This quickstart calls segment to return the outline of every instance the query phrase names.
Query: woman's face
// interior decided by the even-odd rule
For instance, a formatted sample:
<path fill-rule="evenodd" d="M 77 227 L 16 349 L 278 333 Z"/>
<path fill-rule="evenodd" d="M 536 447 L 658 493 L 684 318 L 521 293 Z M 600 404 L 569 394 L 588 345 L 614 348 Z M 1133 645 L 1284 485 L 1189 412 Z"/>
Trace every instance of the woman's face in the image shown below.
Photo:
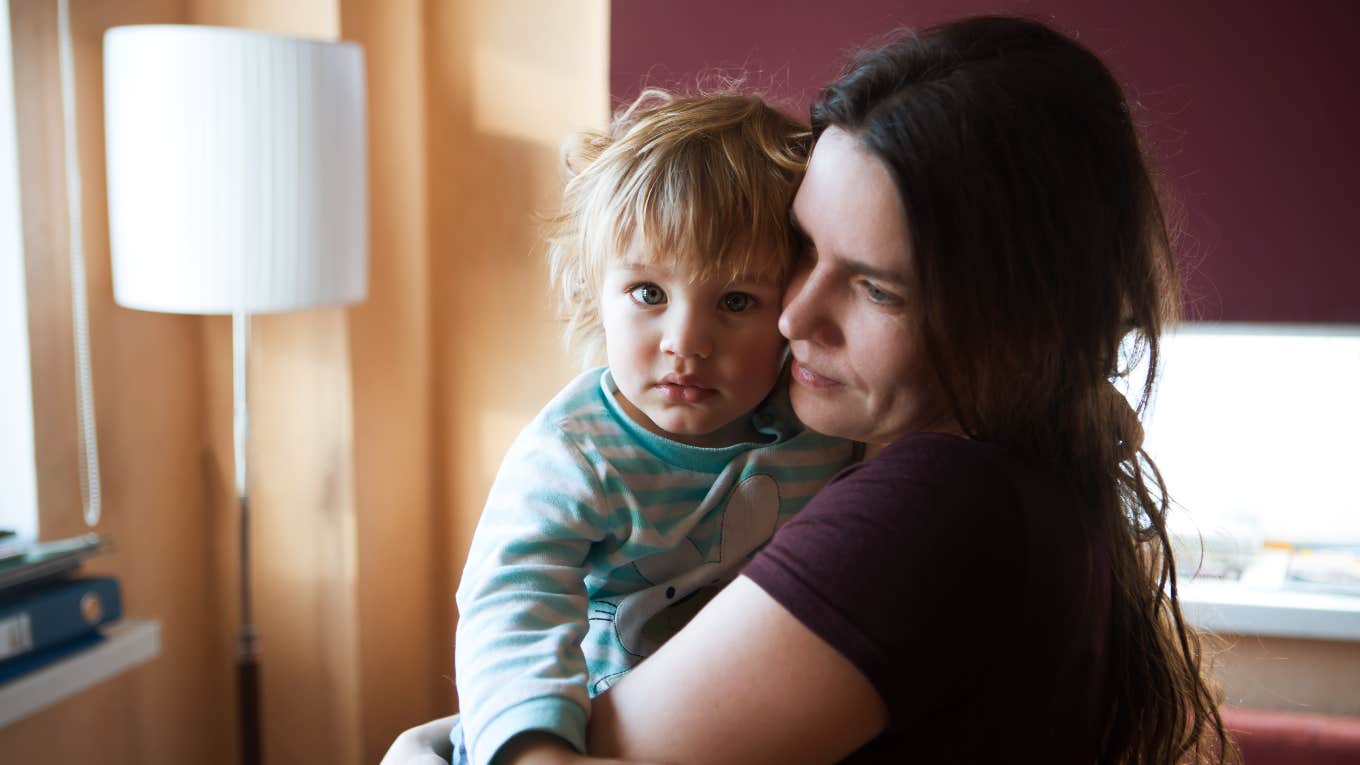
<path fill-rule="evenodd" d="M 912 267 L 907 225 L 901 200 L 888 169 L 846 132 L 832 127 L 819 138 L 793 206 L 793 218 L 807 241 L 786 296 L 778 327 L 790 342 L 793 359 L 792 403 L 799 417 L 816 431 L 873 443 L 890 443 L 910 433 L 925 430 L 958 432 L 925 354 L 918 325 L 922 303 Z"/>

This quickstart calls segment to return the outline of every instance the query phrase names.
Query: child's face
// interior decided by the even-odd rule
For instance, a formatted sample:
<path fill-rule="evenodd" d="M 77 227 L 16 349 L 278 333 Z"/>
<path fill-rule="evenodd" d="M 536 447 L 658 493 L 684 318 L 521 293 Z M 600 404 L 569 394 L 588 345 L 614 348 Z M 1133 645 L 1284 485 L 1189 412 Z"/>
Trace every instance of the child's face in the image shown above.
<path fill-rule="evenodd" d="M 627 256 L 613 260 L 605 270 L 600 300 L 608 361 L 612 375 L 619 388 L 621 405 L 636 422 L 652 432 L 695 446 L 719 447 L 750 439 L 754 434 L 748 415 L 772 389 L 778 377 L 784 342 L 777 327 L 783 288 L 772 281 L 692 281 L 688 273 L 674 273 L 669 266 L 658 263 L 643 264 Z"/>

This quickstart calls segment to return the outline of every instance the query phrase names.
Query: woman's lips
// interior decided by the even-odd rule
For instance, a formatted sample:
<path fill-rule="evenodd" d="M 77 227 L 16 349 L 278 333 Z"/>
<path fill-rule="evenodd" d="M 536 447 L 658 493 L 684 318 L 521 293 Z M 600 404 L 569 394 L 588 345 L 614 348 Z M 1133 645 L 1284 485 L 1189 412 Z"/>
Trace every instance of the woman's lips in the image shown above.
<path fill-rule="evenodd" d="M 824 389 L 840 386 L 840 382 L 831 378 L 826 377 L 814 371 L 802 363 L 795 360 L 792 367 L 793 378 L 799 383 L 811 388 Z"/>
<path fill-rule="evenodd" d="M 693 385 L 684 385 L 676 383 L 663 383 L 656 385 L 656 387 L 670 403 L 686 403 L 690 404 L 699 403 L 711 397 L 718 392 L 714 389 Z"/>

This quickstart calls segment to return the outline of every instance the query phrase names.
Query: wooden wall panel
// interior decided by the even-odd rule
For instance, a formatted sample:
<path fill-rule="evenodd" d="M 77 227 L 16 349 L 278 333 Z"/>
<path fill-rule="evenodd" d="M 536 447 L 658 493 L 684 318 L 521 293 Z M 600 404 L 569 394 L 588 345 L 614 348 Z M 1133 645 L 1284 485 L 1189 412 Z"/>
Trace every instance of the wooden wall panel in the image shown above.
<path fill-rule="evenodd" d="M 608 1 L 560 3 L 547 0 L 469 0 L 460 3 L 428 2 L 425 28 L 431 275 L 434 350 L 437 496 L 450 550 L 445 565 L 452 578 L 460 572 L 475 525 L 499 462 L 515 435 L 577 370 L 563 351 L 549 293 L 539 215 L 554 213 L 562 192 L 557 158 L 562 139 L 572 131 L 605 126 L 608 116 Z M 451 597 L 441 605 L 440 617 L 452 622 Z M 451 675 L 451 651 L 444 666 Z"/>
<path fill-rule="evenodd" d="M 1224 688 L 1226 703 L 1248 708 L 1360 717 L 1360 695 L 1355 689 L 1360 688 L 1360 642 L 1274 638 L 1246 635 L 1226 635 L 1218 637 L 1226 644 L 1214 660 L 1214 675 Z"/>
<path fill-rule="evenodd" d="M 164 648 L 156 661 L 0 732 L 0 759 L 6 762 L 225 763 L 237 760 L 233 655 L 237 619 L 236 514 L 232 483 L 230 320 L 133 312 L 113 306 L 108 263 L 102 150 L 100 34 L 117 23 L 204 23 L 358 41 L 366 47 L 369 84 L 371 205 L 370 298 L 359 307 L 253 318 L 251 467 L 256 621 L 261 633 L 265 755 L 268 762 L 374 762 L 399 730 L 452 709 L 453 586 L 493 473 L 512 436 L 573 373 L 549 305 L 537 214 L 551 212 L 560 197 L 556 147 L 568 131 L 604 125 L 607 115 L 607 0 L 583 3 L 405 0 L 379 4 L 350 0 L 116 0 L 73 0 L 82 115 L 81 142 L 95 368 L 106 497 L 104 530 L 118 538 L 120 550 L 97 565 L 123 578 L 130 613 L 162 619 Z M 29 109 L 21 128 L 26 176 L 25 217 L 33 326 L 43 527 L 49 537 L 81 530 L 65 260 L 65 211 L 56 62 L 54 57 L 26 68 Z M 55 36 L 54 2 L 11 0 L 25 47 Z"/>
<path fill-rule="evenodd" d="M 230 730 L 221 710 L 230 705 L 229 648 L 217 631 L 220 606 L 212 573 L 211 516 L 204 485 L 203 392 L 197 319 L 131 311 L 114 306 L 109 271 L 103 149 L 101 35 L 114 24 L 183 22 L 183 4 L 177 0 L 128 0 L 116 3 L 74 0 L 71 7 L 77 91 L 76 103 L 93 373 L 103 479 L 103 517 L 98 529 L 114 539 L 114 553 L 94 559 L 87 568 L 121 578 L 127 614 L 161 619 L 163 647 L 157 660 L 0 730 L 0 762 L 63 762 L 138 763 L 225 762 L 221 747 Z M 68 270 L 66 190 L 55 3 L 44 0 L 11 0 L 15 50 L 23 212 L 32 346 L 42 537 L 57 538 L 83 533 Z"/>
<path fill-rule="evenodd" d="M 336 39 L 339 31 L 339 7 L 336 0 L 184 0 L 187 7 L 187 23 L 243 28 L 322 39 Z"/>
<path fill-rule="evenodd" d="M 443 710 L 448 686 L 445 665 L 447 625 L 439 622 L 439 603 L 448 591 L 447 557 L 433 503 L 432 447 L 433 443 L 431 335 L 424 85 L 423 7 L 420 0 L 391 0 L 380 5 L 362 0 L 341 1 L 341 36 L 365 46 L 369 90 L 370 272 L 368 300 L 351 311 L 350 335 L 354 396 L 354 443 L 358 569 L 359 671 L 362 706 L 362 762 L 377 762 L 398 732 Z"/>

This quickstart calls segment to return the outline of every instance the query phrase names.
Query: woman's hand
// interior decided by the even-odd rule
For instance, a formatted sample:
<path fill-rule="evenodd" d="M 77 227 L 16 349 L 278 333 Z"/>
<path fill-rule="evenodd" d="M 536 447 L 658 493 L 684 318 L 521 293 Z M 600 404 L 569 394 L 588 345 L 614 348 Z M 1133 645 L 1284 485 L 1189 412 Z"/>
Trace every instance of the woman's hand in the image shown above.
<path fill-rule="evenodd" d="M 455 717 L 449 716 L 428 722 L 409 729 L 400 734 L 391 746 L 382 760 L 380 765 L 447 765 L 452 755 L 452 746 L 450 742 L 450 735 Z"/>
<path fill-rule="evenodd" d="M 580 755 L 559 737 L 540 732 L 531 732 L 514 737 L 501 751 L 496 759 L 498 763 L 514 765 L 644 765 L 641 761 L 593 758 Z M 397 738 L 382 760 L 382 765 L 447 765 L 452 756 L 452 747 L 449 740 L 454 716 L 438 719 L 407 730 Z"/>
<path fill-rule="evenodd" d="M 496 758 L 497 763 L 508 765 L 642 765 L 637 761 L 595 758 L 581 755 L 558 736 L 542 732 L 529 732 L 514 737 L 501 749 Z"/>

